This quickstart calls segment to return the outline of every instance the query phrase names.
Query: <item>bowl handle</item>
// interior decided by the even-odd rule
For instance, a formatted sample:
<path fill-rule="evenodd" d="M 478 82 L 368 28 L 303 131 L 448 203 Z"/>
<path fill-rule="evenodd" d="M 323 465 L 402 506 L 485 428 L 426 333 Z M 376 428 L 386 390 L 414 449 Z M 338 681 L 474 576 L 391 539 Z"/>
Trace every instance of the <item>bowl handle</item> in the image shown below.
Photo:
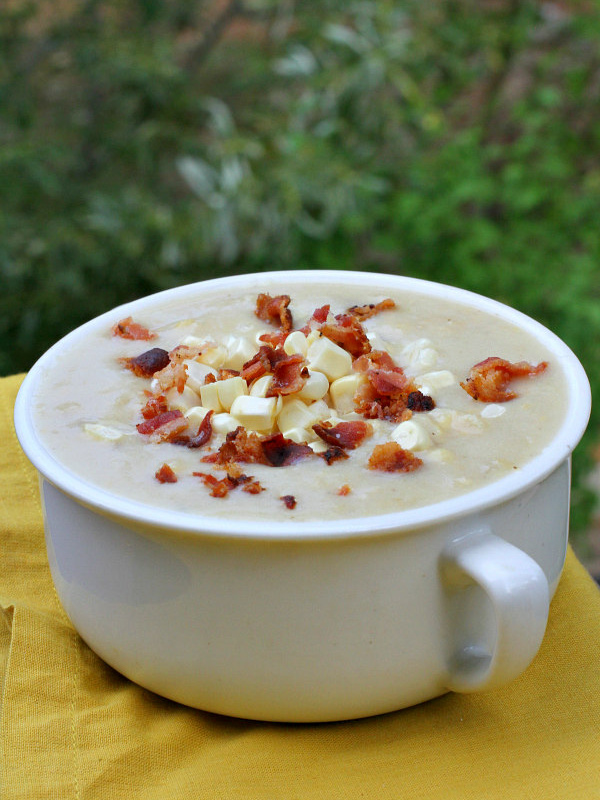
<path fill-rule="evenodd" d="M 446 594 L 450 633 L 447 689 L 459 692 L 471 692 L 491 689 L 506 684 L 521 674 L 533 660 L 542 642 L 548 618 L 550 594 L 547 579 L 541 567 L 526 553 L 487 530 L 480 530 L 453 540 L 445 549 L 441 561 L 442 580 Z"/>

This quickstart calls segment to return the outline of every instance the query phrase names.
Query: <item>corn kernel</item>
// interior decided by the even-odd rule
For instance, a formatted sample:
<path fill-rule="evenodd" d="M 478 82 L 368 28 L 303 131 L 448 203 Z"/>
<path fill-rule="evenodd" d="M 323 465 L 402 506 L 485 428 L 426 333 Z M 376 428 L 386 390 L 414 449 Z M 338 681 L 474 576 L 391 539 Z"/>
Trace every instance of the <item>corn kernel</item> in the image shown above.
<path fill-rule="evenodd" d="M 183 363 L 187 366 L 187 378 L 186 385 L 199 394 L 202 386 L 204 385 L 207 375 L 212 375 L 216 378 L 218 374 L 216 370 L 208 365 L 195 360 L 187 360 Z"/>
<path fill-rule="evenodd" d="M 306 336 L 300 331 L 293 331 L 287 336 L 283 345 L 284 351 L 289 355 L 298 354 L 306 356 L 308 348 L 308 344 Z"/>
<path fill-rule="evenodd" d="M 217 413 L 222 411 L 223 408 L 219 398 L 217 386 L 219 382 L 213 382 L 215 383 L 206 384 L 202 386 L 200 391 L 201 403 L 203 407 L 210 409 Z"/>
<path fill-rule="evenodd" d="M 225 435 L 234 430 L 241 425 L 240 421 L 227 412 L 223 412 L 212 415 L 211 424 L 214 432 L 216 433 Z"/>
<path fill-rule="evenodd" d="M 216 382 L 213 385 L 217 387 L 218 399 L 224 411 L 229 411 L 234 400 L 239 396 L 248 394 L 248 387 L 246 382 L 241 376 L 237 376 Z"/>
<path fill-rule="evenodd" d="M 365 382 L 366 378 L 363 373 L 352 373 L 352 374 L 344 376 L 332 382 L 329 389 L 332 402 L 337 412 L 343 414 L 354 411 L 354 404 L 353 399 L 355 394 L 361 385 Z"/>
<path fill-rule="evenodd" d="M 240 395 L 235 398 L 231 406 L 231 414 L 245 427 L 254 431 L 270 431 L 274 425 L 277 402 L 275 397 L 267 398 L 245 395 Z"/>
<path fill-rule="evenodd" d="M 227 356 L 226 363 L 229 368 L 236 370 L 241 370 L 244 364 L 248 361 L 253 358 L 257 351 L 255 345 L 247 339 L 240 337 L 230 336 L 225 343 L 227 350 Z"/>
<path fill-rule="evenodd" d="M 309 370 L 309 375 L 301 389 L 297 392 L 297 396 L 302 399 L 308 401 L 314 401 L 322 399 L 326 394 L 329 389 L 329 381 L 325 374 L 317 371 Z"/>
<path fill-rule="evenodd" d="M 281 409 L 277 417 L 277 426 L 281 432 L 295 428 L 310 428 L 313 423 L 313 416 L 309 410 L 307 405 L 297 398 L 291 398 L 284 401 Z"/>
<path fill-rule="evenodd" d="M 412 420 L 406 420 L 398 425 L 391 433 L 391 438 L 399 444 L 405 449 L 413 451 L 425 450 L 432 446 L 432 441 L 429 434 L 422 425 Z"/>
<path fill-rule="evenodd" d="M 198 393 L 194 391 L 191 387 L 186 384 L 181 393 L 174 387 L 170 388 L 165 394 L 169 407 L 184 412 L 196 405 L 198 405 L 199 397 Z"/>
<path fill-rule="evenodd" d="M 352 357 L 347 351 L 337 345 L 326 337 L 322 336 L 309 346 L 307 353 L 307 357 L 309 368 L 324 373 L 330 381 L 332 381 L 350 373 L 352 368 Z"/>
<path fill-rule="evenodd" d="M 249 394 L 252 396 L 261 397 L 265 397 L 270 387 L 273 380 L 273 375 L 264 375 L 252 383 L 249 390 Z"/>

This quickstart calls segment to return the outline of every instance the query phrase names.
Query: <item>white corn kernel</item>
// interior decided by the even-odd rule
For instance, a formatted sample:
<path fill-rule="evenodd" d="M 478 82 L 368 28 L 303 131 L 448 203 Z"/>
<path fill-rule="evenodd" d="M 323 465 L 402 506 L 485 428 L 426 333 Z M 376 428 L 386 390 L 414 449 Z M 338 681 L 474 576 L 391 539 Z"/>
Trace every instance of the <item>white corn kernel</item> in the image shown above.
<path fill-rule="evenodd" d="M 337 412 L 343 414 L 354 411 L 354 404 L 353 399 L 356 392 L 366 379 L 364 373 L 352 373 L 352 374 L 341 377 L 331 383 L 329 389 L 332 402 Z"/>
<path fill-rule="evenodd" d="M 111 441 L 116 441 L 126 434 L 116 428 L 98 423 L 86 423 L 83 428 L 87 433 L 96 438 Z"/>
<path fill-rule="evenodd" d="M 210 409 L 204 407 L 199 405 L 195 405 L 184 412 L 184 416 L 188 419 L 189 423 L 192 428 L 197 429 L 200 425 L 208 413 Z"/>
<path fill-rule="evenodd" d="M 165 394 L 166 399 L 168 404 L 171 409 L 176 409 L 184 412 L 196 405 L 198 405 L 199 397 L 198 393 L 194 391 L 191 387 L 186 384 L 181 393 L 174 387 L 170 388 Z"/>
<path fill-rule="evenodd" d="M 211 410 L 217 413 L 221 412 L 223 408 L 219 398 L 217 386 L 218 382 L 213 382 L 202 386 L 200 392 L 201 402 L 202 406 Z"/>
<path fill-rule="evenodd" d="M 291 440 L 298 444 L 307 443 L 316 439 L 316 435 L 312 430 L 297 427 L 282 431 L 282 435 L 286 438 Z"/>
<path fill-rule="evenodd" d="M 225 411 L 229 411 L 233 402 L 237 397 L 248 394 L 248 388 L 247 383 L 241 376 L 237 376 L 216 382 L 213 385 L 217 387 L 217 392 L 219 401 L 222 407 Z"/>
<path fill-rule="evenodd" d="M 308 348 L 308 344 L 306 336 L 300 331 L 293 331 L 287 336 L 283 345 L 284 351 L 289 355 L 298 354 L 306 356 Z"/>
<path fill-rule="evenodd" d="M 411 367 L 416 369 L 419 368 L 429 369 L 437 364 L 438 355 L 437 351 L 432 347 L 432 342 L 427 339 L 419 339 L 409 344 L 402 349 L 402 354 L 408 361 Z"/>
<path fill-rule="evenodd" d="M 403 448 L 407 450 L 416 451 L 428 449 L 432 446 L 432 441 L 429 434 L 422 425 L 412 420 L 406 420 L 398 425 L 391 433 L 391 438 Z"/>
<path fill-rule="evenodd" d="M 254 357 L 257 351 L 255 345 L 247 339 L 241 337 L 229 336 L 225 343 L 227 350 L 227 358 L 226 362 L 228 367 L 235 370 L 241 370 L 244 364 Z"/>
<path fill-rule="evenodd" d="M 273 380 L 273 375 L 264 375 L 252 383 L 249 389 L 249 394 L 252 396 L 261 397 L 265 397 L 270 387 Z"/>
<path fill-rule="evenodd" d="M 340 347 L 326 337 L 322 336 L 311 344 L 307 351 L 307 357 L 309 368 L 324 373 L 330 381 L 332 381 L 350 373 L 352 368 L 352 358 L 349 352 Z"/>
<path fill-rule="evenodd" d="M 187 368 L 187 378 L 186 385 L 190 387 L 199 394 L 202 386 L 204 385 L 207 375 L 212 375 L 216 378 L 218 374 L 216 370 L 208 365 L 193 359 L 184 361 Z"/>
<path fill-rule="evenodd" d="M 494 403 L 486 405 L 480 412 L 481 417 L 487 418 L 489 419 L 498 417 L 505 413 L 506 407 L 499 404 L 492 404 Z"/>
<path fill-rule="evenodd" d="M 211 419 L 212 430 L 216 433 L 225 435 L 234 430 L 241 425 L 240 421 L 227 412 L 215 413 Z"/>
<path fill-rule="evenodd" d="M 253 431 L 270 431 L 274 425 L 277 400 L 275 397 L 269 398 L 265 398 L 246 395 L 241 395 L 235 398 L 231 406 L 231 414 L 245 427 Z"/>
<path fill-rule="evenodd" d="M 425 373 L 415 378 L 414 382 L 417 386 L 424 394 L 429 395 L 433 394 L 437 390 L 447 387 L 456 383 L 456 379 L 452 372 L 448 370 L 439 370 Z"/>
<path fill-rule="evenodd" d="M 466 413 L 454 412 L 452 419 L 452 428 L 462 433 L 469 434 L 474 434 L 481 433 L 483 426 L 481 418 L 474 414 Z"/>
<path fill-rule="evenodd" d="M 308 446 L 316 453 L 321 453 L 327 451 L 328 447 L 329 447 L 323 440 L 319 438 L 314 441 L 308 442 Z"/>
<path fill-rule="evenodd" d="M 277 426 L 281 432 L 295 428 L 310 428 L 313 423 L 314 418 L 307 405 L 297 398 L 291 398 L 284 401 L 281 409 L 277 417 Z"/>
<path fill-rule="evenodd" d="M 197 360 L 216 369 L 223 367 L 227 358 L 227 349 L 221 345 L 211 344 L 206 345 L 206 346 L 197 358 Z"/>
<path fill-rule="evenodd" d="M 317 371 L 309 370 L 309 375 L 301 389 L 297 392 L 297 396 L 302 399 L 308 401 L 314 401 L 322 399 L 329 389 L 329 381 L 325 374 Z"/>

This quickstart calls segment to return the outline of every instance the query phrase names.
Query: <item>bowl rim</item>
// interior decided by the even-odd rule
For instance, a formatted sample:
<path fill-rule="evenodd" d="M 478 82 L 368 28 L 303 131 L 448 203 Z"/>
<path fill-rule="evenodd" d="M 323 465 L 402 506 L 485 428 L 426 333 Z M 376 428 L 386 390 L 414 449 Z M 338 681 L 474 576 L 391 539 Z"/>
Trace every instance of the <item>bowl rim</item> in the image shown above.
<path fill-rule="evenodd" d="M 202 535 L 207 534 L 234 538 L 303 539 L 324 539 L 412 530 L 448 521 L 501 504 L 537 485 L 569 458 L 586 429 L 591 410 L 591 390 L 587 376 L 576 355 L 558 336 L 536 320 L 501 302 L 465 289 L 409 276 L 341 270 L 299 270 L 262 272 L 216 278 L 166 289 L 120 305 L 86 322 L 61 338 L 40 357 L 26 375 L 17 396 L 14 412 L 15 429 L 22 449 L 40 474 L 56 487 L 83 505 L 136 527 L 143 526 L 164 531 Z M 114 321 L 116 315 L 133 316 L 141 310 L 175 300 L 188 292 L 206 292 L 244 287 L 265 290 L 265 284 L 279 282 L 292 286 L 309 281 L 314 284 L 335 283 L 343 274 L 345 282 L 359 286 L 375 284 L 377 290 L 410 291 L 448 300 L 480 310 L 514 324 L 537 338 L 559 360 L 568 384 L 568 403 L 564 420 L 555 436 L 541 452 L 518 470 L 484 486 L 448 499 L 416 508 L 355 518 L 349 517 L 323 521 L 265 520 L 248 520 L 176 511 L 115 495 L 83 479 L 57 459 L 47 450 L 35 432 L 32 410 L 32 401 L 42 369 L 83 334 Z"/>

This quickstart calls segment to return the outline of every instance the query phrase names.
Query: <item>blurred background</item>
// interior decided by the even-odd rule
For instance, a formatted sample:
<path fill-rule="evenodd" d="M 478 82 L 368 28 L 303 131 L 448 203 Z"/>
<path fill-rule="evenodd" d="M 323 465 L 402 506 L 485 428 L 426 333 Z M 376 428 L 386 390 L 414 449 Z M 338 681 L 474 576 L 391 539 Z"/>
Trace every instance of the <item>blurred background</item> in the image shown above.
<path fill-rule="evenodd" d="M 55 340 L 91 317 L 129 299 L 179 284 L 235 273 L 276 269 L 353 269 L 410 275 L 461 286 L 510 304 L 549 326 L 575 350 L 590 377 L 597 407 L 600 393 L 600 8 L 595 2 L 504 0 L 360 0 L 300 2 L 282 0 L 2 0 L 0 18 L 0 375 L 22 372 Z M 600 577 L 600 522 L 598 518 L 600 423 L 598 409 L 574 460 L 572 543 L 589 570 Z"/>

